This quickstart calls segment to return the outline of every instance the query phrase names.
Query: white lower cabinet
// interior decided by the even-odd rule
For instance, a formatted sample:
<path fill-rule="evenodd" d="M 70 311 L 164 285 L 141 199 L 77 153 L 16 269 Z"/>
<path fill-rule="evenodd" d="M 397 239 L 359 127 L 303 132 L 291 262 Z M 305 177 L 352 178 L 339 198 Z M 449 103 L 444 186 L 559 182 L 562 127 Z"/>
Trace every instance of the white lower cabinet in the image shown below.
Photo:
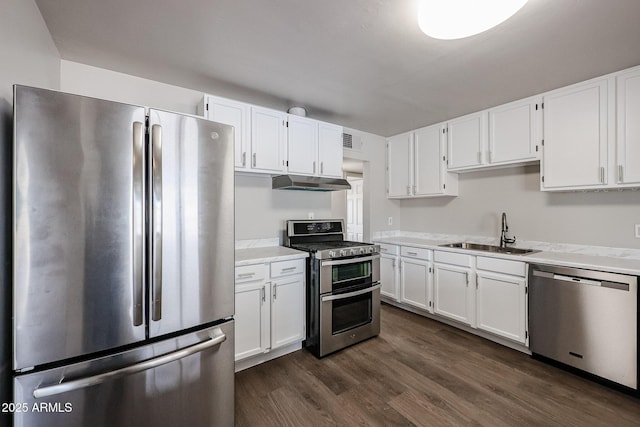
<path fill-rule="evenodd" d="M 380 291 L 382 297 L 395 301 L 399 301 L 399 270 L 400 268 L 398 254 L 399 256 L 399 247 L 395 245 L 385 244 L 380 244 L 380 282 L 381 286 Z"/>
<path fill-rule="evenodd" d="M 523 262 L 478 256 L 477 261 L 476 280 L 477 328 L 523 344 L 528 343 L 527 322 L 527 293 L 526 264 Z"/>
<path fill-rule="evenodd" d="M 270 339 L 269 335 L 270 329 L 270 312 L 271 305 L 267 297 L 270 293 L 268 282 L 260 281 L 236 286 L 235 297 L 235 360 L 239 360 L 262 353 L 268 350 L 270 346 Z"/>
<path fill-rule="evenodd" d="M 469 268 L 450 265 L 434 263 L 435 313 L 454 320 L 471 325 L 471 320 L 469 290 L 470 277 L 473 271 Z"/>
<path fill-rule="evenodd" d="M 239 361 L 305 340 L 305 302 L 304 298 L 305 280 L 305 259 L 292 260 L 236 267 L 235 304 L 235 360 Z"/>
<path fill-rule="evenodd" d="M 291 277 L 275 280 L 271 282 L 271 344 L 272 348 L 276 348 L 287 345 L 305 339 L 304 304 L 304 275 L 296 275 Z"/>
<path fill-rule="evenodd" d="M 432 280 L 432 260 L 433 256 L 431 250 L 406 246 L 400 246 L 400 276 L 401 302 L 431 312 L 433 307 L 432 298 L 433 293 Z"/>
<path fill-rule="evenodd" d="M 482 271 L 477 271 L 477 328 L 512 340 L 522 344 L 526 343 L 526 280 L 523 278 Z"/>

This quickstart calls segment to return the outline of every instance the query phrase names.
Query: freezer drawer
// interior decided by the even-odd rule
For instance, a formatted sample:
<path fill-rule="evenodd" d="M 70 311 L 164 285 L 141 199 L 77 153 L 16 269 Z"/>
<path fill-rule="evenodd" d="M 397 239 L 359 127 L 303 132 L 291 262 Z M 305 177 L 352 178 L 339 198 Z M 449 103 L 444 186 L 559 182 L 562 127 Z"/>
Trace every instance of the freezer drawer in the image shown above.
<path fill-rule="evenodd" d="M 638 300 L 637 277 L 566 268 L 531 265 L 530 269 L 529 284 L 530 347 L 532 352 L 599 376 L 634 389 L 638 389 L 638 366 L 637 349 L 638 326 L 637 307 Z"/>
<path fill-rule="evenodd" d="M 232 320 L 220 325 L 100 359 L 37 373 L 21 375 L 14 378 L 14 402 L 27 410 L 15 414 L 15 426 L 41 427 L 73 427 L 90 426 L 94 427 L 183 426 L 193 427 L 230 426 L 234 425 L 234 323 Z"/>

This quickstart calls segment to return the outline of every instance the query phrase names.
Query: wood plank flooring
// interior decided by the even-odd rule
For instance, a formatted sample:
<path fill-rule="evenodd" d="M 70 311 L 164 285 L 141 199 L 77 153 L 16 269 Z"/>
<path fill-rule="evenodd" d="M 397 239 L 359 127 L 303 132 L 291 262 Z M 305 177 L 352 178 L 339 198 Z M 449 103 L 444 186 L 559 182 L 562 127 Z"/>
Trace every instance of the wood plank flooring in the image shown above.
<path fill-rule="evenodd" d="M 640 426 L 640 399 L 622 393 L 535 360 L 526 355 L 429 319 L 383 304 L 381 312 L 381 332 L 379 336 L 319 360 L 304 350 L 290 354 L 236 374 L 235 413 L 237 426 L 349 426 L 356 425 L 379 426 L 590 426 Z"/>

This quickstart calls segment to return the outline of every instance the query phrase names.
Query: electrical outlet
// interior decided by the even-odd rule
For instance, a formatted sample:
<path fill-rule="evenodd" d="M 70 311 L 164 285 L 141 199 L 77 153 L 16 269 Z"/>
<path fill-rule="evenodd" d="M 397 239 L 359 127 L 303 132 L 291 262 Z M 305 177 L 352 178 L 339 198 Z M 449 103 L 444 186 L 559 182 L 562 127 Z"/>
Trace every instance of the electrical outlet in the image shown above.
<path fill-rule="evenodd" d="M 388 217 L 388 225 L 392 225 L 393 223 L 393 219 L 390 215 L 390 217 Z"/>
<path fill-rule="evenodd" d="M 640 224 L 635 224 L 635 236 L 636 238 L 640 238 Z"/>
<path fill-rule="evenodd" d="M 314 212 L 309 212 L 308 215 L 308 219 L 314 219 L 315 215 L 314 216 Z"/>

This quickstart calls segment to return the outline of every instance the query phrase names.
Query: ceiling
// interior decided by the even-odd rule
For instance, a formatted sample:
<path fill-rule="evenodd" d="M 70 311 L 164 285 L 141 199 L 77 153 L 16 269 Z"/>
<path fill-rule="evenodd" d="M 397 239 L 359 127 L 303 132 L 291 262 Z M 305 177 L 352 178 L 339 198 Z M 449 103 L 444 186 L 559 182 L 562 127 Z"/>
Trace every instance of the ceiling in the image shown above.
<path fill-rule="evenodd" d="M 308 116 L 384 136 L 391 135 L 640 64 L 640 0 L 532 0 L 508 21 L 480 35 L 453 41 L 432 40 L 419 31 L 415 16 L 416 0 L 333 0 L 311 1 L 287 0 L 36 0 L 62 58 L 282 110 L 292 106 L 305 106 Z"/>

